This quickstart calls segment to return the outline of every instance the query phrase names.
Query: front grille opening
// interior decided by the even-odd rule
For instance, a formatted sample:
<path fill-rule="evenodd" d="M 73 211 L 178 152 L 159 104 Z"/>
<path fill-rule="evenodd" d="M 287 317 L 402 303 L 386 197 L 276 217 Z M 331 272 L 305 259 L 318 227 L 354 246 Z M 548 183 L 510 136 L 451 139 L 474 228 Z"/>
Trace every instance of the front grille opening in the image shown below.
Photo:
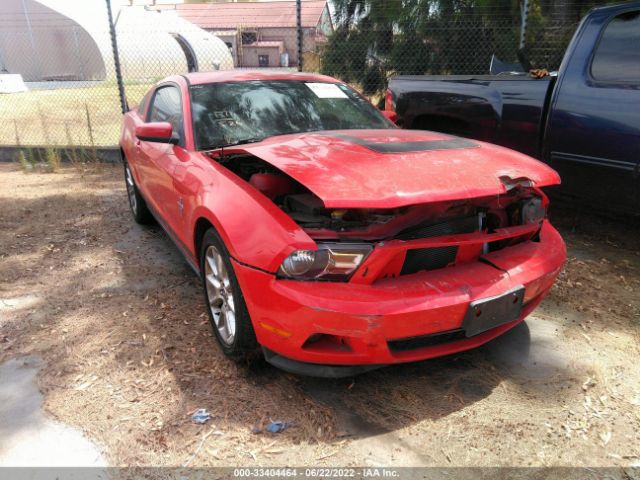
<path fill-rule="evenodd" d="M 393 352 L 400 352 L 414 350 L 422 348 L 435 346 L 465 339 L 466 338 L 464 330 L 458 329 L 440 333 L 402 339 L 389 341 L 387 342 L 389 349 Z"/>
<path fill-rule="evenodd" d="M 416 273 L 423 270 L 432 270 L 442 268 L 454 263 L 457 255 L 458 247 L 456 246 L 416 249 L 408 250 L 400 274 L 405 275 Z"/>
<path fill-rule="evenodd" d="M 458 251 L 458 246 L 446 246 L 442 247 L 415 249 L 408 250 L 401 270 L 400 275 L 407 275 L 419 272 L 425 270 L 433 270 L 442 268 L 454 264 Z M 435 224 L 418 226 L 400 233 L 396 238 L 403 240 L 410 240 L 456 234 L 471 233 L 479 230 L 480 225 L 478 216 L 470 216 L 451 219 L 446 221 Z"/>

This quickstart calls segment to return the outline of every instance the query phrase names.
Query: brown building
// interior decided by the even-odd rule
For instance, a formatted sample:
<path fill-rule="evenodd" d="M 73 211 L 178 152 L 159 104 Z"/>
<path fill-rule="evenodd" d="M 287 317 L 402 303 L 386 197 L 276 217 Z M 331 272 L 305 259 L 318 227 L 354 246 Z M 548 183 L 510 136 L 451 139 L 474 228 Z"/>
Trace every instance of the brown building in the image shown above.
<path fill-rule="evenodd" d="M 296 66 L 298 58 L 296 23 L 296 1 L 266 1 L 258 2 L 196 4 L 181 4 L 170 7 L 162 6 L 161 9 L 174 8 L 182 18 L 213 34 L 222 40 L 230 48 L 236 67 L 263 67 Z M 303 34 L 302 52 L 304 57 L 316 55 L 319 47 L 325 44 L 327 37 L 333 29 L 330 13 L 326 0 L 301 0 L 301 15 Z"/>

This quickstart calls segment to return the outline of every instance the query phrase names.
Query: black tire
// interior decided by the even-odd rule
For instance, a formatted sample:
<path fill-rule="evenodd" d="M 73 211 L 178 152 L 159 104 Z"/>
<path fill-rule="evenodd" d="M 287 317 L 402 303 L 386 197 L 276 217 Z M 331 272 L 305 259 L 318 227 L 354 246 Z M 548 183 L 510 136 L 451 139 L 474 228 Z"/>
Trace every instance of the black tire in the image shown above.
<path fill-rule="evenodd" d="M 140 193 L 130 169 L 126 160 L 123 161 L 124 167 L 125 185 L 130 208 L 135 221 L 139 224 L 146 225 L 154 222 L 153 216 L 149 210 L 144 199 Z"/>
<path fill-rule="evenodd" d="M 200 256 L 200 267 L 205 301 L 210 322 L 214 334 L 224 354 L 231 359 L 238 362 L 251 359 L 256 353 L 258 346 L 250 316 L 248 312 L 242 291 L 238 283 L 229 254 L 223 242 L 215 230 L 211 228 L 205 232 L 201 243 Z M 232 293 L 235 313 L 235 335 L 231 342 L 225 341 L 217 326 L 209 296 L 206 275 L 206 254 L 211 246 L 220 253 L 221 260 L 224 264 L 229 281 L 228 289 Z"/>

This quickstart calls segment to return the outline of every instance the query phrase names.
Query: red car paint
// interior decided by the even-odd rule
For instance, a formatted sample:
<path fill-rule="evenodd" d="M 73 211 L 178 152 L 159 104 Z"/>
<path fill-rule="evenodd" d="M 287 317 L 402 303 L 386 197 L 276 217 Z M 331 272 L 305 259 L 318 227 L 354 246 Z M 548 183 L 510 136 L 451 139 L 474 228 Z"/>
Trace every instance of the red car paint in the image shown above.
<path fill-rule="evenodd" d="M 246 297 L 254 324 L 266 323 L 293 334 L 289 337 L 275 335 L 260 327 L 255 329 L 260 343 L 285 356 L 299 361 L 327 364 L 391 364 L 431 358 L 461 351 L 481 345 L 518 324 L 536 307 L 551 287 L 566 257 L 564 242 L 547 221 L 542 233 L 544 241 L 538 244 L 530 242 L 511 247 L 507 255 L 496 252 L 486 256 L 501 269 L 477 262 L 402 277 L 379 280 L 374 285 L 322 283 L 309 284 L 301 281 L 277 280 L 267 273 L 236 264 L 236 268 L 243 290 L 261 293 Z M 388 346 L 388 341 L 451 331 L 459 328 L 471 300 L 491 297 L 505 292 L 517 285 L 524 285 L 528 292 L 524 309 L 517 320 L 479 335 L 450 343 L 394 353 Z M 312 348 L 303 348 L 305 341 L 317 331 L 341 337 L 349 348 L 313 344 Z"/>
<path fill-rule="evenodd" d="M 197 247 L 203 221 L 215 228 L 227 246 L 260 345 L 284 357 L 314 364 L 345 365 L 389 364 L 431 358 L 479 346 L 513 327 L 534 309 L 553 284 L 566 257 L 564 242 L 546 219 L 540 228 L 526 224 L 499 228 L 491 233 L 483 231 L 410 240 L 389 239 L 373 241 L 373 251 L 347 282 L 282 280 L 275 274 L 285 258 L 296 250 L 316 250 L 316 240 L 328 233 L 306 231 L 269 198 L 287 185 L 260 177 L 247 182 L 218 162 L 222 151 L 196 152 L 189 99 L 189 84 L 269 79 L 339 83 L 333 78 L 308 74 L 249 72 L 220 72 L 169 77 L 153 88 L 168 84 L 178 85 L 183 101 L 184 128 L 182 145 L 143 141 L 135 136 L 145 132 L 166 135 L 166 126 L 145 124 L 146 108 L 125 114 L 120 144 L 137 184 L 149 207 L 192 265 L 199 271 Z M 449 205 L 463 201 L 482 201 L 494 209 L 514 185 L 533 185 L 532 191 L 548 202 L 538 188 L 559 183 L 559 177 L 550 167 L 519 153 L 489 144 L 464 140 L 433 132 L 394 130 L 351 130 L 292 134 L 273 137 L 254 144 L 225 148 L 224 155 L 250 154 L 280 170 L 318 196 L 326 208 L 389 209 L 417 206 L 435 212 L 446 212 Z M 459 329 L 471 302 L 500 295 L 519 285 L 525 286 L 525 304 L 518 319 L 475 336 L 403 351 L 391 351 L 389 342 Z M 458 246 L 455 264 L 442 268 L 405 275 L 398 273 L 408 251 L 414 248 Z M 513 242 L 503 249 L 483 254 L 484 245 L 496 241 Z M 420 151 L 421 142 L 430 142 L 430 151 Z M 255 187 L 266 182 L 265 194 Z M 539 241 L 530 240 L 538 233 Z M 315 335 L 318 341 L 308 342 Z"/>
<path fill-rule="evenodd" d="M 476 146 L 469 148 L 431 150 L 428 155 L 420 151 L 393 154 L 376 152 L 355 142 L 374 142 L 378 144 L 426 142 L 445 140 L 451 137 L 435 132 L 396 129 L 398 130 L 370 130 L 312 133 L 281 136 L 243 147 L 245 151 L 267 161 L 303 184 L 319 197 L 328 208 L 391 208 L 422 203 L 482 197 L 506 193 L 506 188 L 499 178 L 506 177 L 513 179 L 527 177 L 539 187 L 558 184 L 560 180 L 556 172 L 528 156 L 487 143 L 473 142 Z"/>

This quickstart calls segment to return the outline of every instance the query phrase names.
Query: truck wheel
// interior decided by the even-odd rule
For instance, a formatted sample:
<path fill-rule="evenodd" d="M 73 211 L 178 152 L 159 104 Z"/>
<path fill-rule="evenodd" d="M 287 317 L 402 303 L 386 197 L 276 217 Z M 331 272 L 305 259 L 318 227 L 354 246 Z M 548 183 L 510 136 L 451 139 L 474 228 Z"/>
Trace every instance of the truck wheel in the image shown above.
<path fill-rule="evenodd" d="M 219 236 L 213 229 L 209 229 L 204 235 L 200 255 L 201 273 L 209 319 L 217 340 L 226 356 L 236 361 L 246 360 L 256 351 L 257 343 L 250 317 L 227 250 Z"/>
<path fill-rule="evenodd" d="M 145 201 L 140 193 L 128 164 L 125 159 L 124 164 L 125 180 L 129 204 L 135 221 L 139 224 L 148 224 L 153 222 L 153 217 L 148 208 Z"/>

